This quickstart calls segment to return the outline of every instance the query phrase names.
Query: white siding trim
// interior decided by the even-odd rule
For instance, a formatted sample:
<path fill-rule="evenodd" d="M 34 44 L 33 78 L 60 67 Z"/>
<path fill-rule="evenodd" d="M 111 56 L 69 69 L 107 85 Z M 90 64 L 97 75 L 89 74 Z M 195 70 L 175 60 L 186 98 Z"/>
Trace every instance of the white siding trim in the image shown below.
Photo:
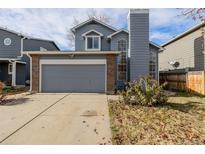
<path fill-rule="evenodd" d="M 82 34 L 83 37 L 84 35 L 84 37 L 88 34 L 92 32 L 96 33 L 100 36 L 103 36 L 103 34 L 93 29 L 91 30 L 90 30 Z"/>
<path fill-rule="evenodd" d="M 42 65 L 81 65 L 85 64 L 90 65 L 94 65 L 98 64 L 105 65 L 105 94 L 107 91 L 107 60 L 105 59 L 68 59 L 70 60 L 61 59 L 63 60 L 59 59 L 40 59 L 39 66 L 40 64 L 39 75 L 39 92 L 42 92 Z"/>
<path fill-rule="evenodd" d="M 71 64 L 75 65 L 80 64 L 78 65 L 87 64 L 106 64 L 106 60 L 104 59 L 67 59 L 69 60 L 63 59 L 64 60 L 58 59 L 41 59 L 40 61 L 40 65 L 45 64 L 60 64 L 58 65 L 65 64 Z"/>
<path fill-rule="evenodd" d="M 12 62 L 12 86 L 16 86 L 16 61 L 14 62 Z"/>

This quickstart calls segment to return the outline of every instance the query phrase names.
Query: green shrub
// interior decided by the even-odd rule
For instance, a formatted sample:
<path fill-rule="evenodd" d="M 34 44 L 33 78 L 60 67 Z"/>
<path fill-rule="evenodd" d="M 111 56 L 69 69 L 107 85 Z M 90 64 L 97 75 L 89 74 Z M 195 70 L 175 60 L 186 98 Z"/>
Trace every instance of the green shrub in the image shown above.
<path fill-rule="evenodd" d="M 3 89 L 3 91 L 7 93 L 15 90 L 14 87 L 10 86 L 5 86 Z"/>
<path fill-rule="evenodd" d="M 161 85 L 158 84 L 158 81 L 151 79 L 151 77 L 149 76 L 144 76 L 146 77 L 142 77 L 137 81 L 132 82 L 128 83 L 128 85 L 125 91 L 120 92 L 120 96 L 122 97 L 122 101 L 127 104 L 136 105 L 151 106 L 160 104 L 165 103 L 167 102 L 168 98 L 165 94 L 163 88 L 166 84 L 167 83 L 165 83 Z"/>

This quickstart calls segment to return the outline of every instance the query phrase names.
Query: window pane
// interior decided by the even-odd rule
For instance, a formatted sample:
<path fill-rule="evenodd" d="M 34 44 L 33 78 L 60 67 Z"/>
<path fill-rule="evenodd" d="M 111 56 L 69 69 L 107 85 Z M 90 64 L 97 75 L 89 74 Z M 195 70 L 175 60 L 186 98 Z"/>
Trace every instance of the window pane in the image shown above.
<path fill-rule="evenodd" d="M 99 38 L 97 37 L 92 38 L 94 39 L 94 48 L 97 49 L 99 48 Z"/>
<path fill-rule="evenodd" d="M 92 48 L 92 39 L 93 38 L 89 37 L 87 39 L 87 48 L 90 49 Z"/>
<path fill-rule="evenodd" d="M 125 40 L 119 40 L 118 43 L 118 51 L 127 51 L 127 45 Z"/>

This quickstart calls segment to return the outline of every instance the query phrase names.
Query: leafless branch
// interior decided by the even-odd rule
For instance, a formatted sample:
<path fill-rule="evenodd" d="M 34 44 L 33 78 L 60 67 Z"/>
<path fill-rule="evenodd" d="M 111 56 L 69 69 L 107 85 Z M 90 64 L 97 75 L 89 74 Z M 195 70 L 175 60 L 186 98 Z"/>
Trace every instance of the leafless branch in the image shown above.
<path fill-rule="evenodd" d="M 180 9 L 181 11 L 181 15 L 188 17 L 190 17 L 194 20 L 198 20 L 205 21 L 205 8 L 189 8 L 185 9 Z"/>

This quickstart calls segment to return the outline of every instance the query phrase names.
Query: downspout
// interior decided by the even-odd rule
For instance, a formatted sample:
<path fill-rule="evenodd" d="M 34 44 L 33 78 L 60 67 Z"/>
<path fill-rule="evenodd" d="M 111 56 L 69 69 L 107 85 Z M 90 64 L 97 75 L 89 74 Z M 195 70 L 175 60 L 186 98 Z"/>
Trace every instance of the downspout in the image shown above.
<path fill-rule="evenodd" d="M 26 55 L 29 57 L 30 61 L 30 90 L 29 90 L 31 94 L 32 90 L 32 58 L 27 51 Z"/>
<path fill-rule="evenodd" d="M 16 61 L 14 60 L 9 60 L 9 63 L 13 64 L 12 65 L 12 82 L 11 84 L 14 88 L 16 85 Z"/>

